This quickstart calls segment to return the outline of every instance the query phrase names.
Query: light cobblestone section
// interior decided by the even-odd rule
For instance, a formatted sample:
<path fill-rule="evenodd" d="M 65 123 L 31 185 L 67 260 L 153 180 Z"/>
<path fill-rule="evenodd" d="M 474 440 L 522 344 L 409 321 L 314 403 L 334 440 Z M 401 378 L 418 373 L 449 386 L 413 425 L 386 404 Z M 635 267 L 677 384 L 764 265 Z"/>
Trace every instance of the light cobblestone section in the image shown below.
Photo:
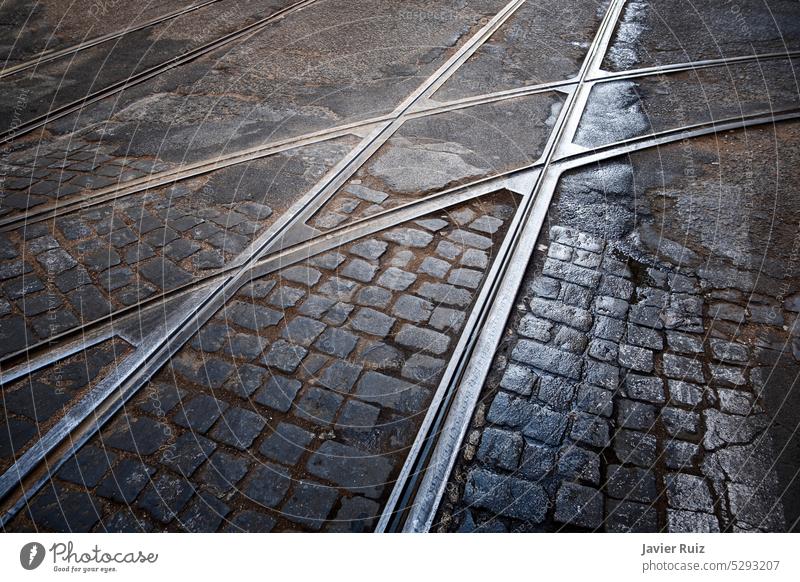
<path fill-rule="evenodd" d="M 800 337 L 797 295 L 780 305 L 764 295 L 748 298 L 736 289 L 720 288 L 702 267 L 700 277 L 642 265 L 598 236 L 554 225 L 541 248 L 547 255 L 536 263 L 480 403 L 438 516 L 440 531 L 523 531 L 582 530 L 624 532 L 783 531 L 785 524 L 763 396 L 777 361 L 796 368 L 800 353 L 794 349 L 794 363 L 785 348 Z"/>
<path fill-rule="evenodd" d="M 107 426 L 69 461 L 32 501 L 26 514 L 18 516 L 14 529 L 92 531 L 319 531 L 365 531 L 373 527 L 425 412 L 514 209 L 514 196 L 501 193 L 383 231 L 247 283 Z M 487 234 L 485 223 L 498 227 Z"/>
<path fill-rule="evenodd" d="M 5 232 L 0 233 L 0 356 L 13 353 L 163 293 L 171 291 L 218 271 L 239 255 L 274 222 L 277 214 L 255 190 L 234 188 L 225 183 L 225 169 L 215 174 L 136 194 Z M 282 177 L 272 176 L 271 166 L 283 167 L 289 161 L 279 156 L 259 165 L 231 171 L 236 180 L 247 180 L 252 173 L 264 181 L 280 180 L 286 195 L 301 191 L 320 177 L 348 151 L 349 138 L 303 148 L 300 166 L 281 171 Z M 222 187 L 214 185 L 216 175 L 222 176 Z"/>

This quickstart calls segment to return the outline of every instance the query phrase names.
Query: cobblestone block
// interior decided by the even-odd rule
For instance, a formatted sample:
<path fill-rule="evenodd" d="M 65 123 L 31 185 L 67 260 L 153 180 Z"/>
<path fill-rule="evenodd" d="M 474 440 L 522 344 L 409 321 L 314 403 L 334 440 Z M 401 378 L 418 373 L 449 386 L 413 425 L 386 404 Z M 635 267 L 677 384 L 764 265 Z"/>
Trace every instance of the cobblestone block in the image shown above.
<path fill-rule="evenodd" d="M 678 440 L 671 439 L 664 445 L 664 458 L 666 466 L 671 469 L 691 469 L 696 461 L 699 457 L 700 447 L 696 444 Z"/>
<path fill-rule="evenodd" d="M 523 439 L 521 434 L 500 429 L 494 428 L 486 428 L 483 433 L 477 455 L 478 460 L 497 468 L 513 471 L 517 467 L 523 447 Z"/>
<path fill-rule="evenodd" d="M 756 406 L 751 395 L 745 392 L 738 390 L 720 388 L 716 391 L 719 398 L 720 409 L 724 412 L 746 416 L 759 410 Z"/>
<path fill-rule="evenodd" d="M 413 274 L 396 267 L 389 267 L 378 279 L 377 284 L 395 291 L 405 291 L 417 278 L 417 276 Z"/>
<path fill-rule="evenodd" d="M 559 296 L 561 285 L 560 281 L 549 277 L 539 276 L 534 279 L 532 287 L 532 292 L 537 296 L 551 299 L 555 299 Z"/>
<path fill-rule="evenodd" d="M 537 377 L 529 368 L 512 363 L 507 366 L 500 383 L 501 387 L 516 393 L 527 396 L 531 394 L 534 385 L 536 381 Z"/>
<path fill-rule="evenodd" d="M 360 331 L 379 337 L 384 337 L 388 335 L 396 319 L 370 308 L 361 308 L 351 321 L 352 327 Z"/>
<path fill-rule="evenodd" d="M 290 408 L 302 384 L 295 379 L 288 378 L 275 374 L 271 374 L 265 386 L 258 391 L 253 398 L 255 402 L 269 407 L 282 412 L 287 412 Z"/>
<path fill-rule="evenodd" d="M 420 323 L 428 320 L 430 317 L 434 308 L 433 304 L 423 299 L 410 295 L 401 295 L 395 303 L 392 309 L 392 314 L 406 320 Z"/>
<path fill-rule="evenodd" d="M 194 491 L 191 483 L 184 479 L 165 474 L 149 484 L 137 502 L 137 506 L 144 510 L 157 520 L 165 524 L 170 522 L 186 505 L 193 495 Z"/>
<path fill-rule="evenodd" d="M 593 294 L 590 290 L 575 284 L 564 282 L 561 286 L 561 299 L 565 304 L 587 309 L 591 306 Z"/>
<path fill-rule="evenodd" d="M 180 516 L 181 529 L 188 532 L 198 533 L 215 532 L 223 521 L 226 515 L 230 512 L 230 508 L 221 501 L 206 493 L 202 493 L 196 496 L 186 509 Z"/>
<path fill-rule="evenodd" d="M 355 364 L 342 360 L 336 360 L 334 363 L 327 367 L 318 380 L 319 384 L 337 392 L 344 393 L 350 392 L 362 369 L 361 365 Z"/>
<path fill-rule="evenodd" d="M 358 533 L 372 531 L 375 523 L 380 513 L 380 506 L 373 501 L 363 497 L 343 498 L 340 507 L 333 522 L 328 526 L 327 531 L 338 532 L 345 532 Z"/>
<path fill-rule="evenodd" d="M 267 463 L 256 466 L 251 473 L 243 489 L 244 494 L 250 499 L 266 507 L 276 507 L 284 498 L 292 482 L 290 475 L 286 470 L 278 466 Z"/>
<path fill-rule="evenodd" d="M 629 324 L 627 328 L 627 342 L 632 345 L 659 351 L 663 349 L 664 345 L 663 339 L 660 333 L 652 329 L 644 327 Z"/>
<path fill-rule="evenodd" d="M 133 417 L 112 426 L 110 430 L 103 433 L 103 439 L 106 446 L 141 455 L 149 455 L 158 450 L 168 440 L 168 426 L 147 417 Z"/>
<path fill-rule="evenodd" d="M 658 517 L 656 509 L 650 505 L 632 502 L 609 499 L 606 504 L 607 510 L 605 523 L 607 531 L 618 533 L 650 533 L 658 531 Z"/>
<path fill-rule="evenodd" d="M 621 366 L 645 373 L 653 371 L 654 367 L 654 359 L 652 351 L 639 347 L 628 345 L 619 345 L 618 360 Z"/>
<path fill-rule="evenodd" d="M 651 429 L 655 423 L 656 419 L 656 408 L 653 406 L 629 400 L 621 400 L 619 404 L 617 415 L 617 423 L 620 427 L 646 431 Z"/>
<path fill-rule="evenodd" d="M 578 447 L 573 444 L 569 444 L 563 448 L 558 461 L 558 472 L 564 478 L 571 481 L 584 481 L 592 484 L 596 486 L 600 485 L 600 457 L 597 453 Z"/>
<path fill-rule="evenodd" d="M 241 450 L 247 450 L 266 424 L 262 416 L 252 411 L 239 408 L 229 408 L 222 416 L 218 424 L 210 435 L 216 440 Z"/>
<path fill-rule="evenodd" d="M 429 321 L 430 326 L 441 331 L 445 331 L 458 332 L 461 328 L 465 320 L 466 316 L 464 312 L 444 307 L 436 307 L 433 312 Z"/>
<path fill-rule="evenodd" d="M 533 481 L 538 481 L 544 478 L 554 470 L 556 459 L 556 453 L 554 448 L 544 446 L 536 444 L 525 443 L 523 454 L 519 464 L 519 475 Z"/>
<path fill-rule="evenodd" d="M 468 474 L 464 494 L 464 502 L 479 508 L 487 509 L 495 514 L 513 518 L 531 523 L 539 523 L 543 521 L 549 505 L 549 500 L 544 490 L 540 485 L 512 477 L 501 476 L 483 469 L 474 469 Z"/>
<path fill-rule="evenodd" d="M 486 252 L 475 249 L 466 249 L 459 262 L 462 265 L 466 267 L 481 269 L 482 270 L 487 268 L 489 263 L 489 257 Z"/>
<path fill-rule="evenodd" d="M 603 496 L 597 489 L 571 483 L 563 483 L 560 487 L 556 498 L 555 521 L 588 528 L 599 528 L 603 521 L 603 513 L 604 509 Z"/>
<path fill-rule="evenodd" d="M 709 365 L 713 381 L 719 385 L 739 387 L 747 384 L 743 369 L 737 367 L 714 364 Z"/>
<path fill-rule="evenodd" d="M 711 451 L 729 444 L 743 444 L 751 442 L 769 424 L 766 415 L 751 415 L 744 418 L 740 416 L 727 414 L 714 409 L 708 409 L 703 412 L 706 430 L 703 441 L 704 448 Z"/>
<path fill-rule="evenodd" d="M 451 271 L 447 281 L 449 284 L 472 289 L 476 289 L 480 286 L 483 276 L 482 272 L 470 269 L 458 268 Z"/>
<path fill-rule="evenodd" d="M 585 382 L 592 385 L 610 389 L 616 388 L 619 380 L 619 368 L 602 362 L 588 360 L 585 365 L 583 377 Z"/>
<path fill-rule="evenodd" d="M 576 402 L 577 409 L 591 414 L 610 417 L 613 412 L 613 391 L 593 386 L 581 385 L 578 391 Z"/>
<path fill-rule="evenodd" d="M 423 328 L 416 327 L 405 323 L 395 337 L 396 342 L 402 345 L 418 350 L 427 351 L 437 355 L 445 353 L 449 346 L 450 338 L 446 335 Z"/>
<path fill-rule="evenodd" d="M 531 312 L 540 318 L 557 322 L 573 327 L 581 331 L 587 331 L 591 328 L 592 322 L 592 317 L 589 312 L 581 308 L 565 305 L 559 302 L 540 298 L 535 298 L 530 301 Z"/>
<path fill-rule="evenodd" d="M 610 441 L 610 430 L 608 421 L 601 417 L 580 412 L 576 412 L 570 433 L 571 438 L 578 442 L 601 448 L 607 446 Z"/>
<path fill-rule="evenodd" d="M 619 320 L 602 316 L 596 317 L 594 326 L 591 332 L 597 337 L 611 341 L 618 342 L 620 341 L 624 333 L 624 323 Z"/>
<path fill-rule="evenodd" d="M 562 326 L 555 335 L 553 339 L 552 345 L 559 349 L 578 354 L 582 354 L 586 348 L 587 342 L 586 336 L 582 333 L 565 326 Z"/>
<path fill-rule="evenodd" d="M 548 258 L 544 265 L 543 274 L 550 277 L 585 287 L 592 288 L 596 287 L 599 282 L 602 273 L 596 271 L 577 266 L 572 264 Z"/>
<path fill-rule="evenodd" d="M 667 377 L 690 382 L 704 383 L 705 379 L 701 362 L 695 359 L 671 354 L 665 354 L 663 358 L 663 372 Z"/>
<path fill-rule="evenodd" d="M 623 463 L 636 465 L 647 469 L 653 467 L 657 457 L 657 442 L 655 437 L 649 434 L 635 431 L 625 430 L 620 430 L 614 437 L 614 451 L 619 461 Z"/>
<path fill-rule="evenodd" d="M 612 297 L 620 300 L 629 301 L 634 293 L 634 286 L 632 282 L 624 278 L 608 274 L 604 274 L 597 292 L 601 295 Z"/>
<path fill-rule="evenodd" d="M 662 410 L 661 417 L 664 424 L 669 434 L 676 437 L 688 438 L 698 434 L 699 426 L 699 414 L 672 407 L 667 407 Z"/>
<path fill-rule="evenodd" d="M 655 477 L 653 472 L 638 468 L 628 468 L 617 465 L 610 465 L 608 469 L 608 479 L 606 485 L 609 495 L 617 499 L 650 503 L 655 501 L 657 497 L 657 491 Z"/>
<path fill-rule="evenodd" d="M 573 250 L 572 247 L 567 246 L 554 242 L 550 244 L 548 249 L 547 256 L 557 260 L 566 262 L 570 262 L 572 258 L 572 254 Z"/>
<path fill-rule="evenodd" d="M 372 239 L 368 239 L 368 240 L 360 242 L 351 246 L 349 252 L 368 260 L 376 260 L 382 256 L 386 251 L 389 245 L 385 242 Z"/>
<path fill-rule="evenodd" d="M 588 354 L 593 358 L 607 362 L 616 362 L 618 355 L 618 348 L 617 343 L 601 339 L 595 339 L 590 342 Z"/>
<path fill-rule="evenodd" d="M 663 323 L 661 319 L 662 308 L 643 304 L 630 306 L 628 317 L 630 322 L 655 329 L 663 329 Z"/>
<path fill-rule="evenodd" d="M 468 291 L 448 284 L 424 282 L 420 287 L 417 292 L 421 296 L 436 302 L 459 307 L 465 307 L 472 302 L 472 294 Z"/>
<path fill-rule="evenodd" d="M 198 480 L 207 487 L 207 489 L 216 495 L 223 495 L 234 489 L 241 479 L 246 475 L 248 468 L 248 464 L 246 460 L 229 454 L 223 451 L 218 450 L 209 458 L 209 462 L 200 471 L 198 475 Z"/>
<path fill-rule="evenodd" d="M 523 420 L 526 423 L 522 430 L 523 434 L 528 437 L 546 444 L 555 445 L 560 443 L 566 430 L 568 423 L 568 416 L 564 413 L 556 412 L 535 404 L 531 404 L 524 415 Z"/>
<path fill-rule="evenodd" d="M 320 425 L 328 425 L 332 423 L 340 406 L 344 400 L 342 396 L 331 391 L 316 387 L 312 387 L 307 389 L 297 404 L 295 413 L 298 417 Z"/>
<path fill-rule="evenodd" d="M 427 401 L 430 393 L 427 389 L 405 381 L 373 371 L 369 371 L 363 374 L 357 385 L 356 393 L 362 400 L 391 408 L 404 413 L 418 413 Z"/>
<path fill-rule="evenodd" d="M 310 481 L 301 481 L 296 484 L 292 494 L 281 509 L 281 513 L 289 520 L 303 525 L 314 530 L 319 530 L 330 513 L 339 496 L 336 490 Z"/>
<path fill-rule="evenodd" d="M 602 252 L 604 245 L 602 239 L 590 234 L 577 231 L 573 229 L 560 226 L 553 226 L 550 231 L 550 239 L 558 242 L 564 244 L 592 252 Z"/>
<path fill-rule="evenodd" d="M 384 490 L 393 467 L 390 461 L 385 457 L 370 455 L 352 447 L 333 441 L 325 441 L 307 462 L 307 468 L 310 473 L 322 479 L 333 483 L 349 491 L 372 498 L 378 498 Z"/>
<path fill-rule="evenodd" d="M 547 375 L 542 375 L 540 379 L 537 395 L 538 399 L 554 410 L 560 411 L 569 410 L 576 391 L 576 386 L 572 381 L 559 377 L 555 377 Z"/>
<path fill-rule="evenodd" d="M 205 437 L 189 432 L 184 432 L 176 441 L 165 448 L 161 458 L 161 463 L 187 478 L 191 476 L 194 472 L 208 457 L 216 448 L 216 444 Z"/>
<path fill-rule="evenodd" d="M 663 380 L 657 377 L 644 376 L 633 374 L 628 374 L 625 379 L 625 395 L 629 398 L 655 403 L 661 403 L 665 402 L 664 386 Z"/>
<path fill-rule="evenodd" d="M 228 407 L 227 403 L 223 402 L 205 394 L 200 394 L 179 408 L 172 420 L 177 424 L 198 433 L 205 433 Z"/>
<path fill-rule="evenodd" d="M 108 476 L 99 483 L 96 490 L 97 495 L 114 500 L 120 503 L 131 504 L 150 481 L 151 477 L 156 470 L 146 465 L 140 459 L 122 459 L 111 471 Z"/>
<path fill-rule="evenodd" d="M 630 305 L 626 301 L 612 297 L 606 296 L 598 296 L 595 300 L 593 310 L 595 314 L 620 319 L 624 319 Z"/>
<path fill-rule="evenodd" d="M 581 370 L 583 362 L 580 357 L 528 340 L 519 340 L 512 351 L 511 357 L 515 360 L 552 373 L 565 376 L 576 380 L 580 379 Z"/>
<path fill-rule="evenodd" d="M 419 271 L 437 278 L 442 279 L 450 269 L 450 263 L 434 257 L 425 257 L 419 268 Z"/>
<path fill-rule="evenodd" d="M 385 289 L 373 286 L 369 286 L 361 289 L 356 296 L 356 304 L 377 308 L 385 308 L 391 300 L 392 294 Z"/>
<path fill-rule="evenodd" d="M 389 241 L 405 247 L 424 248 L 433 240 L 433 236 L 427 232 L 411 228 L 396 228 L 382 234 L 383 238 Z M 451 233 L 450 238 L 453 238 Z"/>
<path fill-rule="evenodd" d="M 713 509 L 714 503 L 709 489 L 705 481 L 700 477 L 678 473 L 672 473 L 665 477 L 666 492 L 669 505 L 673 508 L 694 511 L 702 511 L 708 513 L 713 513 Z"/>
<path fill-rule="evenodd" d="M 434 358 L 421 354 L 414 354 L 406 360 L 402 367 L 401 374 L 403 377 L 415 382 L 426 383 L 432 383 L 437 380 L 447 364 L 446 360 Z"/>
<path fill-rule="evenodd" d="M 706 513 L 700 513 L 687 511 L 671 510 L 667 510 L 668 531 L 672 533 L 717 533 L 720 531 L 718 519 L 713 515 Z"/>

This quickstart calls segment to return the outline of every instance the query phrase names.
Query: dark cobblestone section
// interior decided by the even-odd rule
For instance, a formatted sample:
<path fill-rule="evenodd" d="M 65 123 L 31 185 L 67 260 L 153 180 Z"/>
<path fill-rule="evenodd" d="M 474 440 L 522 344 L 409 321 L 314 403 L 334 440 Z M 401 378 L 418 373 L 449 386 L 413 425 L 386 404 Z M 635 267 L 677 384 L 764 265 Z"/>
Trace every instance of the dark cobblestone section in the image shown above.
<path fill-rule="evenodd" d="M 0 190 L 0 216 L 6 217 L 22 215 L 45 203 L 64 202 L 84 195 L 88 192 L 144 177 L 172 168 L 175 164 L 169 164 L 150 157 L 131 157 L 116 154 L 116 146 L 106 145 L 73 136 L 69 139 L 61 139 L 48 144 L 38 142 L 21 144 L 5 158 L 2 170 L 3 179 Z"/>
<path fill-rule="evenodd" d="M 708 280 L 641 266 L 592 235 L 560 227 L 552 227 L 542 270 L 533 278 L 514 325 L 514 335 L 490 396 L 479 407 L 441 518 L 445 530 L 580 529 L 615 531 L 781 531 L 786 527 L 776 475 L 762 392 L 783 341 L 798 343 L 797 297 L 787 302 L 784 309 L 761 296 L 746 309 L 730 302 L 742 302 L 741 292 L 712 290 Z M 770 345 L 748 345 L 749 326 L 770 326 Z M 713 299 L 704 314 L 704 295 Z M 795 323 L 788 332 L 782 328 L 787 320 Z"/>
<path fill-rule="evenodd" d="M 187 284 L 200 277 L 214 273 L 243 252 L 250 243 L 270 226 L 277 215 L 347 153 L 353 138 L 342 138 L 224 170 L 168 187 L 128 196 L 107 204 L 78 211 L 0 235 L 0 355 L 11 353 L 151 297 Z M 263 183 L 271 183 L 271 188 L 265 193 Z"/>
<path fill-rule="evenodd" d="M 108 375 L 121 360 L 131 352 L 131 345 L 117 337 L 101 342 L 13 382 L 0 385 L 0 396 L 2 404 L 0 415 L 0 472 L 5 470 L 58 420 L 69 407 L 73 405 L 98 382 Z"/>
<path fill-rule="evenodd" d="M 373 527 L 458 337 L 513 210 L 514 196 L 502 193 L 386 230 L 249 283 L 210 320 L 135 399 L 65 466 L 31 502 L 28 514 L 19 516 L 11 529 L 138 531 L 142 530 L 231 531 L 309 530 L 362 531 Z"/>

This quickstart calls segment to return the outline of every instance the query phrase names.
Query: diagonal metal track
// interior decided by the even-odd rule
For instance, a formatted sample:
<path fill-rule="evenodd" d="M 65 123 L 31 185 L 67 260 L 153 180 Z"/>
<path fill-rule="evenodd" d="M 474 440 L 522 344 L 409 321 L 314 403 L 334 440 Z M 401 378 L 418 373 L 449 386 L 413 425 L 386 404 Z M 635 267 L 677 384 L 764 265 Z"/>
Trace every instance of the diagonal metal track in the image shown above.
<path fill-rule="evenodd" d="M 25 224 L 32 224 L 75 211 L 99 205 L 144 191 L 203 175 L 213 171 L 244 163 L 301 147 L 364 131 L 378 125 L 391 122 L 394 118 L 394 112 L 384 115 L 268 143 L 208 159 L 92 191 L 78 197 L 55 201 L 38 207 L 31 211 L 0 218 L 0 232 L 13 230 Z M 578 83 L 575 78 L 489 93 L 446 102 L 437 102 L 430 99 L 421 99 L 405 113 L 398 120 L 405 121 L 490 103 L 552 91 L 567 92 Z M 800 51 L 783 53 L 774 53 L 682 63 L 611 73 L 599 70 L 584 82 L 594 84 L 671 74 L 771 60 L 790 60 L 800 55 Z"/>
<path fill-rule="evenodd" d="M 327 189 L 344 175 L 352 175 L 366 158 L 362 155 L 388 136 L 384 131 L 390 127 L 396 129 L 396 120 L 423 96 L 429 95 L 431 87 L 446 80 L 525 0 L 512 0 L 458 50 L 452 57 L 397 108 L 394 122 L 370 134 L 351 155 L 340 162 L 315 188 L 279 219 L 272 229 L 253 243 L 241 256 L 239 266 L 216 283 L 196 292 L 190 309 L 169 315 L 166 327 L 148 336 L 124 365 L 125 369 L 108 382 L 96 387 L 75 406 L 45 435 L 0 477 L 0 497 L 3 501 L 1 524 L 5 524 L 46 481 L 49 475 L 87 440 L 189 339 L 196 329 L 211 317 L 250 277 L 250 269 L 269 252 L 270 244 L 276 241 L 291 224 L 295 224 L 299 210 L 324 203 L 318 199 Z"/>
<path fill-rule="evenodd" d="M 251 246 L 234 265 L 173 295 L 192 294 L 192 303 L 201 305 L 198 313 L 177 313 L 169 324 L 167 337 L 148 338 L 140 344 L 141 352 L 108 380 L 90 404 L 76 407 L 64 424 L 72 425 L 67 431 L 47 433 L 25 464 L 17 464 L 0 478 L 0 500 L 21 480 L 25 489 L 20 496 L 3 502 L 2 524 L 17 512 L 57 466 L 84 443 L 179 348 L 210 315 L 247 280 L 397 223 L 512 184 L 527 195 L 509 234 L 486 284 L 466 328 L 478 331 L 482 323 L 485 331 L 476 339 L 465 330 L 455 351 L 459 356 L 451 361 L 436 397 L 417 440 L 420 444 L 404 468 L 406 487 L 398 488 L 393 507 L 403 508 L 400 496 L 427 504 L 431 519 L 437 507 L 434 472 L 440 474 L 453 435 L 458 435 L 457 418 L 471 417 L 469 386 L 482 388 L 481 364 L 493 355 L 491 328 L 500 334 L 519 283 L 514 286 L 513 279 L 522 273 L 536 238 L 558 177 L 564 170 L 633 151 L 717 131 L 798 118 L 796 111 L 768 116 L 755 116 L 682 128 L 613 144 L 586 153 L 569 149 L 579 120 L 593 83 L 619 79 L 605 74 L 598 68 L 609 42 L 607 36 L 625 1 L 617 0 L 610 5 L 578 78 L 526 89 L 538 91 L 568 88 L 567 100 L 541 160 L 532 165 L 440 193 L 305 240 L 294 241 L 283 237 L 290 227 L 301 223 L 309 209 L 319 208 L 339 187 L 334 185 L 352 175 L 369 156 L 364 154 L 389 138 L 405 119 L 517 96 L 520 90 L 500 92 L 438 105 L 426 100 L 523 2 L 511 2 L 491 23 L 492 33 L 483 30 L 439 70 L 363 141 L 355 153 L 334 169 L 301 202 L 303 206 L 285 213 L 283 222 Z M 394 522 L 383 529 L 423 529 L 424 515 L 416 507 L 408 514 L 397 514 Z M 453 428 L 444 448 L 436 438 L 442 426 Z M 131 307 L 139 310 L 145 305 L 157 308 L 164 296 Z M 8 371 L 5 377 L 27 373 L 31 365 Z M 670 71 L 695 69 L 696 62 L 673 67 Z M 710 65 L 708 61 L 703 67 L 725 65 L 725 59 Z M 662 73 L 652 70 L 639 76 Z M 386 521 L 393 515 L 387 506 Z"/>
<path fill-rule="evenodd" d="M 71 46 L 60 49 L 48 49 L 43 51 L 26 61 L 0 70 L 0 79 L 14 75 L 26 70 L 37 67 L 42 64 L 79 52 L 106 42 L 167 21 L 223 0 L 207 0 L 168 13 L 156 18 L 151 19 L 140 24 L 117 31 L 92 38 Z"/>
<path fill-rule="evenodd" d="M 64 117 L 100 100 L 146 81 L 174 68 L 194 60 L 217 49 L 247 37 L 258 32 L 262 29 L 296 11 L 316 2 L 318 0 L 301 0 L 266 17 L 181 55 L 132 75 L 128 78 L 91 93 L 83 98 L 54 109 L 45 114 L 21 124 L 0 134 L 0 144 L 6 143 L 43 126 L 50 122 Z"/>
<path fill-rule="evenodd" d="M 453 401 L 467 392 L 477 398 L 498 344 L 544 217 L 538 210 L 549 206 L 556 173 L 549 165 L 565 143 L 571 144 L 592 85 L 585 83 L 590 74 L 598 71 L 626 0 L 612 0 L 581 67 L 576 88 L 568 96 L 557 123 L 548 141 L 542 169 L 530 182 L 530 195 L 524 198 L 517 211 L 469 319 L 455 352 L 459 355 L 451 359 L 375 531 L 428 531 L 435 514 L 459 447 L 467 429 L 472 407 L 457 407 L 452 414 Z"/>

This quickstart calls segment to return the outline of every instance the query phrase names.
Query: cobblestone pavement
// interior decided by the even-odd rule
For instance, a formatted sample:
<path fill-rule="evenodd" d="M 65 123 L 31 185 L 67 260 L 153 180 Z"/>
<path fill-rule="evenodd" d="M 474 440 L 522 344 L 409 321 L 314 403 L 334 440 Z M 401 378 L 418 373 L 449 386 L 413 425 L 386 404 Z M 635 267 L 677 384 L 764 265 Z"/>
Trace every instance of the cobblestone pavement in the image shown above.
<path fill-rule="evenodd" d="M 733 225 L 740 217 L 735 206 L 716 212 L 717 225 L 684 222 L 686 205 L 692 205 L 695 218 L 715 195 L 714 174 L 701 170 L 694 181 L 675 175 L 662 185 L 652 172 L 654 166 L 680 158 L 676 147 L 665 148 L 660 161 L 640 154 L 629 163 L 614 161 L 596 171 L 566 175 L 551 211 L 549 230 L 542 234 L 538 252 L 449 487 L 437 527 L 449 531 L 569 530 L 702 532 L 707 531 L 783 531 L 797 525 L 798 440 L 795 433 L 798 400 L 794 393 L 800 376 L 800 276 L 795 239 L 784 237 L 795 229 L 800 212 L 795 191 L 769 177 L 776 165 L 796 167 L 797 148 L 760 158 L 763 168 L 742 170 L 745 135 L 726 137 L 727 146 L 718 155 L 709 139 L 693 144 L 692 160 L 716 154 L 726 173 L 725 196 L 732 202 L 748 196 L 757 208 L 770 193 L 780 217 L 755 212 L 745 225 Z M 748 135 L 752 152 L 797 134 L 798 126 Z M 585 216 L 576 215 L 591 198 L 608 217 L 587 232 Z M 775 238 L 761 237 L 773 227 Z M 762 258 L 774 263 L 765 269 Z"/>
<path fill-rule="evenodd" d="M 253 280 L 217 313 L 126 408 L 34 498 L 13 529 L 103 531 L 163 529 L 197 531 L 230 530 L 296 530 L 363 531 L 374 524 L 460 332 L 515 204 L 512 196 L 503 194 L 419 219 Z"/>
<path fill-rule="evenodd" d="M 403 0 L 221 0 L 131 32 L 121 31 L 187 6 L 166 0 L 81 19 L 63 3 L 13 0 L 0 11 L 0 302 L 0 522 L 4 531 L 360 531 L 409 529 L 416 508 L 429 507 L 433 531 L 787 531 L 800 524 L 800 391 L 800 198 L 800 100 L 794 51 L 800 50 L 800 5 L 794 0 L 689 3 L 682 0 Z M 439 471 L 436 502 L 426 499 L 426 479 Z M 31 64 L 45 49 L 75 51 Z M 435 466 L 441 445 L 457 455 Z M 87 47 L 77 44 L 104 34 L 115 38 Z M 454 435 L 438 431 L 460 417 Z"/>

